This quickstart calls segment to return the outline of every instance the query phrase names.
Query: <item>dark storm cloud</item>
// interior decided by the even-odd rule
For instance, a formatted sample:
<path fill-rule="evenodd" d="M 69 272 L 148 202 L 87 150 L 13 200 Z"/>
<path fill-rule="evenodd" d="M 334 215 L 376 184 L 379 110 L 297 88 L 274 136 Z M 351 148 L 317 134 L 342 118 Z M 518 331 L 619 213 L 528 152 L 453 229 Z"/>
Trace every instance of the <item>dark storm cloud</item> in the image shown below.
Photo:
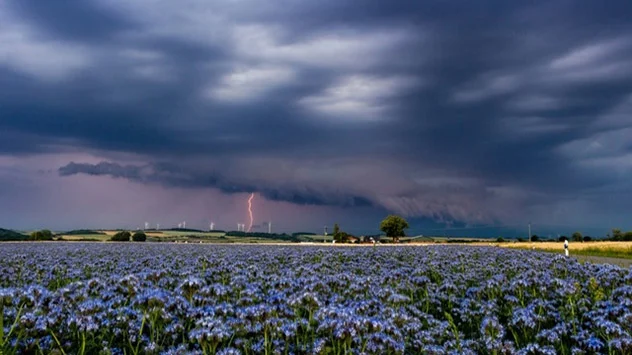
<path fill-rule="evenodd" d="M 228 193 L 258 191 L 268 198 L 303 204 L 375 206 L 414 216 L 477 221 L 509 220 L 526 210 L 552 208 L 558 201 L 591 193 L 590 206 L 604 205 L 610 187 L 630 176 L 629 146 L 604 147 L 612 130 L 631 126 L 632 105 L 626 105 L 632 90 L 632 26 L 628 18 L 632 5 L 625 1 L 599 2 L 543 1 L 520 3 L 501 1 L 461 2 L 428 1 L 414 5 L 407 1 L 365 3 L 362 7 L 351 1 L 287 2 L 226 2 L 181 4 L 92 0 L 44 6 L 33 0 L 0 5 L 0 36 L 6 44 L 0 53 L 0 113 L 0 130 L 34 138 L 32 149 L 21 140 L 7 138 L 0 146 L 5 154 L 63 149 L 135 154 L 148 162 L 146 166 L 116 162 L 93 165 L 72 163 L 59 169 L 61 175 L 84 174 L 103 175 L 168 186 L 213 187 Z M 614 166 L 619 174 L 607 173 Z"/>
<path fill-rule="evenodd" d="M 67 165 L 59 168 L 59 174 L 62 176 L 68 176 L 80 173 L 97 176 L 106 175 L 116 178 L 124 178 L 134 180 L 144 181 L 146 180 L 143 176 L 143 167 L 134 166 L 130 165 L 122 166 L 121 165 L 107 162 L 102 162 L 98 164 L 89 164 L 81 163 L 79 164 L 72 162 Z"/>
<path fill-rule="evenodd" d="M 73 0 L 60 2 L 42 2 L 35 0 L 28 0 L 24 1 L 15 1 L 15 8 L 21 16 L 26 18 L 58 36 L 65 38 L 71 38 L 81 40 L 107 40 L 113 31 L 132 28 L 131 24 L 123 19 L 114 15 L 103 7 L 94 2 L 77 0 Z"/>
<path fill-rule="evenodd" d="M 286 187 L 282 190 L 269 187 L 237 182 L 233 180 L 228 181 L 218 173 L 214 173 L 196 176 L 184 173 L 177 167 L 169 164 L 159 164 L 142 166 L 130 165 L 121 165 L 109 162 L 101 162 L 97 164 L 76 163 L 72 162 L 59 168 L 58 172 L 60 176 L 70 176 L 78 174 L 83 174 L 97 176 L 109 176 L 115 178 L 122 178 L 137 182 L 149 184 L 158 184 L 169 187 L 200 188 L 216 188 L 226 193 L 257 193 L 270 200 L 290 202 L 301 205 L 327 205 L 349 207 L 362 207 L 371 206 L 371 202 L 361 196 L 351 196 L 339 193 L 328 193 L 322 190 L 314 190 L 309 187 L 304 187 L 300 189 L 295 189 Z"/>

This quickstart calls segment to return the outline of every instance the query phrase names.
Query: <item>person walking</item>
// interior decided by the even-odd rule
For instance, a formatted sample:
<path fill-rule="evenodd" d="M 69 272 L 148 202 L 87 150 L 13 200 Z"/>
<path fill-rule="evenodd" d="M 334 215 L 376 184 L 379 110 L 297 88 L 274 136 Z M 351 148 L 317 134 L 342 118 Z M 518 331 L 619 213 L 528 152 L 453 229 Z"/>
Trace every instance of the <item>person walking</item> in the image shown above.
<path fill-rule="evenodd" d="M 568 239 L 565 239 L 564 244 L 565 254 L 568 258 L 569 255 L 568 244 Z"/>

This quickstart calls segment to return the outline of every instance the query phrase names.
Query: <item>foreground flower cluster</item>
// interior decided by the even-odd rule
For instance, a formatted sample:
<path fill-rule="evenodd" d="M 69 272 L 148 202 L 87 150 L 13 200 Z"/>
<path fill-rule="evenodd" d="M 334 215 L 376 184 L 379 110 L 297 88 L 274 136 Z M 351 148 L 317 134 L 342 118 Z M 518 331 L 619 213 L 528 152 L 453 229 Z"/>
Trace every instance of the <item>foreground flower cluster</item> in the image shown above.
<path fill-rule="evenodd" d="M 155 354 L 215 353 L 228 354 L 357 354 L 452 353 L 465 354 L 632 354 L 632 271 L 613 266 L 585 264 L 555 255 L 496 248 L 455 246 L 399 247 L 229 246 L 204 245 L 51 243 L 43 244 L 2 244 L 0 255 L 0 353 Z"/>

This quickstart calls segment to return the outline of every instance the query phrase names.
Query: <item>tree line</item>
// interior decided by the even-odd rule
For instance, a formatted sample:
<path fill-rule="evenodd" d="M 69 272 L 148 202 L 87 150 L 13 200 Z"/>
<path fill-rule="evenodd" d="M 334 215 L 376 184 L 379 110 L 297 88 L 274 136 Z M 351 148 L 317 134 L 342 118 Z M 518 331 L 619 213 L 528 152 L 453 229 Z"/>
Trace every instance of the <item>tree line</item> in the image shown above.
<path fill-rule="evenodd" d="M 387 238 L 391 238 L 393 243 L 398 243 L 400 238 L 406 236 L 405 231 L 409 226 L 408 222 L 402 217 L 395 215 L 389 215 L 381 221 L 379 228 L 386 236 Z M 341 230 L 339 224 L 335 222 L 332 236 L 334 240 L 339 243 L 347 243 L 356 240 L 360 242 L 377 242 L 380 236 L 363 236 L 363 239 L 354 236 Z"/>
<path fill-rule="evenodd" d="M 389 215 L 380 222 L 379 229 L 396 244 L 400 238 L 406 236 L 405 230 L 409 228 L 408 222 L 402 217 L 395 215 Z M 32 232 L 28 235 L 0 228 L 0 241 L 20 240 L 43 241 L 50 241 L 55 240 L 56 235 L 51 231 L 47 229 Z M 286 234 L 234 231 L 225 232 L 225 236 L 264 238 L 268 238 L 293 242 L 299 242 L 301 236 L 316 235 L 315 233 L 306 232 Z M 363 236 L 357 237 L 340 229 L 339 223 L 335 223 L 332 237 L 337 243 L 360 242 L 377 242 L 382 235 Z M 148 240 L 146 235 L 142 230 L 134 233 L 124 230 L 120 230 L 109 239 L 113 241 L 135 241 L 140 242 Z M 618 228 L 613 228 L 604 239 L 610 241 L 632 241 L 632 231 L 625 232 Z M 559 236 L 558 241 L 562 242 L 566 240 L 577 242 L 588 242 L 594 240 L 605 240 L 600 238 L 596 239 L 577 231 L 569 237 L 565 235 Z M 78 230 L 64 233 L 62 235 L 106 234 L 90 230 Z M 531 242 L 550 241 L 556 239 L 547 239 L 535 234 L 530 237 Z M 498 237 L 495 241 L 500 242 L 507 241 L 502 237 Z M 524 238 L 517 238 L 518 242 L 529 241 Z"/>
<path fill-rule="evenodd" d="M 130 240 L 136 242 L 142 242 L 146 241 L 147 237 L 145 233 L 142 231 L 138 231 L 133 234 L 128 231 L 120 231 L 113 235 L 110 239 L 111 241 L 124 242 L 129 242 Z"/>
<path fill-rule="evenodd" d="M 615 241 L 632 241 L 632 231 L 622 232 L 621 229 L 615 228 L 613 229 L 612 229 L 608 236 L 610 240 Z"/>

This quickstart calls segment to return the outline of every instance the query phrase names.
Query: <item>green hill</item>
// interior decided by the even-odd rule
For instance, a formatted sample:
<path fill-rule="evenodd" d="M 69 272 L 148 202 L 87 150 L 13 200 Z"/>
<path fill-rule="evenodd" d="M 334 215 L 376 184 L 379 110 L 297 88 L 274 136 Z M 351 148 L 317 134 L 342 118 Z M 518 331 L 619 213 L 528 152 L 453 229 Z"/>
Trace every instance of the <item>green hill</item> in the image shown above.
<path fill-rule="evenodd" d="M 27 240 L 29 236 L 14 231 L 0 228 L 0 241 L 16 241 Z"/>

